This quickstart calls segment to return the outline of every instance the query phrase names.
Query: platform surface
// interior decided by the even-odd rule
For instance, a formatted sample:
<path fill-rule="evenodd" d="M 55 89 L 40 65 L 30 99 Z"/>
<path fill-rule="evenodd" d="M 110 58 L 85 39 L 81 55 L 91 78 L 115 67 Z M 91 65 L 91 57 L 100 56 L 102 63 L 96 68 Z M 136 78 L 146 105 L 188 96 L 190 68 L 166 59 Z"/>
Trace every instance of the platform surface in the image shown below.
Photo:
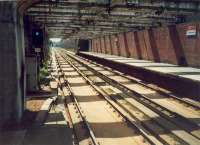
<path fill-rule="evenodd" d="M 23 143 L 22 145 L 73 145 L 73 141 L 72 140 L 73 136 L 72 135 L 72 129 L 70 128 L 69 127 L 64 116 L 64 111 L 65 109 L 64 104 L 58 104 L 57 106 L 53 107 L 52 108 L 49 113 L 47 118 L 44 124 L 40 126 L 32 127 L 28 130 L 24 138 Z"/>
<path fill-rule="evenodd" d="M 197 81 L 200 82 L 200 69 L 191 67 L 184 67 L 172 64 L 164 63 L 157 63 L 152 61 L 146 60 L 138 60 L 133 58 L 129 58 L 118 56 L 105 54 L 92 52 L 79 52 L 84 54 L 93 56 L 108 60 L 112 60 L 111 61 L 120 63 L 136 67 L 140 67 L 141 68 L 159 73 L 161 73 L 171 75 L 177 77 L 189 79 L 193 81 Z"/>
<path fill-rule="evenodd" d="M 68 119 L 65 112 L 65 107 L 63 103 L 59 102 L 58 103 L 55 107 L 54 105 L 48 114 L 48 115 L 44 123 L 45 124 L 39 125 L 31 126 L 26 129 L 22 129 L 0 132 L 0 145 L 73 145 L 73 132 L 71 128 L 69 127 L 68 123 Z"/>

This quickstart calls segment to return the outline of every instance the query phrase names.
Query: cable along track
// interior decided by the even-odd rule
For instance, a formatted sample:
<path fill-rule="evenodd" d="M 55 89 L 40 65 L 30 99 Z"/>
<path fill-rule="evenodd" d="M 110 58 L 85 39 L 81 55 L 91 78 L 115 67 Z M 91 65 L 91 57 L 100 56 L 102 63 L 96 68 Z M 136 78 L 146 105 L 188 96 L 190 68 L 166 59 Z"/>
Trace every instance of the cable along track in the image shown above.
<path fill-rule="evenodd" d="M 140 99 L 141 95 L 136 93 L 137 98 L 132 96 L 135 95 L 135 91 L 132 95 L 132 93 L 129 89 L 125 88 L 122 85 L 122 90 L 120 84 L 117 88 L 119 88 L 118 92 L 121 89 L 123 92 L 120 93 L 120 96 L 119 94 L 111 93 L 110 95 L 116 94 L 111 98 L 116 98 L 117 95 L 118 97 L 119 98 L 114 101 L 120 105 L 119 100 L 124 100 L 124 104 L 128 104 L 124 109 L 126 108 L 126 111 L 133 114 L 133 110 L 135 110 L 135 112 L 140 112 L 135 114 L 143 114 L 144 117 L 145 115 L 144 111 L 149 113 L 150 115 L 148 120 L 152 120 L 150 121 L 148 123 L 150 125 L 153 119 L 157 124 L 157 126 L 159 126 L 165 130 L 165 131 L 167 135 L 169 131 L 170 132 L 168 138 L 167 140 L 163 134 L 163 130 L 159 131 L 161 132 L 156 136 L 161 139 L 159 140 L 166 141 L 165 143 L 169 143 L 170 145 L 170 140 L 184 140 L 184 143 L 182 142 L 181 144 L 199 144 L 198 133 L 198 128 L 194 132 L 193 130 L 194 128 L 190 129 L 193 131 L 188 131 L 188 128 L 186 128 L 182 129 L 183 125 L 185 125 L 186 124 L 181 124 L 180 120 L 172 121 L 171 117 L 177 117 L 177 116 L 182 118 L 183 117 L 175 113 L 170 111 L 163 107 L 150 101 L 144 96 L 145 97 Z M 90 72 L 90 75 L 85 75 L 90 77 L 93 72 L 93 75 L 97 75 L 102 79 L 111 85 L 116 86 L 118 82 L 111 80 L 111 82 L 107 81 L 107 77 L 105 80 L 104 75 L 102 78 L 102 74 L 100 75 L 78 61 L 76 61 L 76 63 L 73 63 L 77 65 L 77 67 L 82 67 L 82 72 Z M 107 89 L 108 90 L 110 90 L 110 92 L 115 92 L 112 90 L 117 89 L 112 87 Z M 70 57 L 68 55 L 68 59 L 72 59 L 69 61 L 75 61 Z M 177 125 L 177 121 L 179 121 L 181 125 Z M 130 98 L 130 96 L 135 99 L 134 100 Z M 145 121 L 142 121 L 143 126 Z M 62 53 L 62 57 L 67 57 L 65 56 L 64 56 Z M 155 128 L 156 124 L 154 122 L 154 126 Z M 135 104 L 138 107 L 134 107 Z M 92 66 L 95 67 L 94 63 Z M 149 115 L 146 115 L 146 119 L 147 117 Z M 163 140 L 163 135 L 164 137 L 165 139 Z M 122 98 L 126 98 L 127 99 L 122 99 Z M 109 91 L 107 91 L 108 95 Z"/>
<path fill-rule="evenodd" d="M 90 138 L 92 135 L 95 139 L 97 144 L 110 144 L 116 145 L 119 144 L 124 144 L 128 145 L 135 144 L 153 144 L 148 138 L 144 137 L 142 133 L 135 127 L 133 126 L 129 126 L 128 124 L 115 108 L 104 99 L 101 95 L 92 85 L 88 83 L 82 75 L 78 72 L 78 73 L 79 74 L 73 73 L 77 75 L 72 75 L 69 73 L 62 71 L 62 65 L 64 65 L 68 64 L 67 62 L 63 63 L 59 63 L 64 61 L 58 56 L 60 55 L 56 55 L 57 60 L 60 68 L 61 68 L 62 74 L 66 82 L 62 85 L 67 85 L 67 87 L 70 93 L 71 93 L 70 96 L 73 97 L 73 102 L 76 102 L 76 106 L 78 105 L 80 110 L 78 114 L 82 113 L 82 117 L 81 117 L 84 122 L 85 126 L 88 128 L 90 128 L 89 132 L 92 132 L 93 135 L 90 134 Z M 80 82 L 77 82 L 76 78 L 78 78 Z M 94 140 L 92 144 L 95 144 Z M 73 71 L 76 72 L 78 71 Z"/>

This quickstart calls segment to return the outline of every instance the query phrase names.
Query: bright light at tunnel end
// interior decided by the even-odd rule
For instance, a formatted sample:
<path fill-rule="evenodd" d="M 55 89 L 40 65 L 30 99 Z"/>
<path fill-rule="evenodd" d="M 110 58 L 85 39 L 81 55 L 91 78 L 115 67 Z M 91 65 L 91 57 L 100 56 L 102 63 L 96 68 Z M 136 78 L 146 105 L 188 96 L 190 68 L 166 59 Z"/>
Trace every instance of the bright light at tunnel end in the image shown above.
<path fill-rule="evenodd" d="M 50 38 L 50 39 L 53 43 L 57 43 L 61 41 L 61 38 Z"/>

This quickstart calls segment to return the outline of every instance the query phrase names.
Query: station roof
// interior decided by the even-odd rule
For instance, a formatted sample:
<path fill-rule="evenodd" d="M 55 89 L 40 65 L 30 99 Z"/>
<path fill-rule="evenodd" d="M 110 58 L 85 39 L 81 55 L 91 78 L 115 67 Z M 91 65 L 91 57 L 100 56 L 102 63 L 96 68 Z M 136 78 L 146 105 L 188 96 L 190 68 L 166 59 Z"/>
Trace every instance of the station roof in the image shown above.
<path fill-rule="evenodd" d="M 194 15 L 200 12 L 200 0 L 33 0 L 29 1 L 25 0 L 21 0 L 18 4 L 20 11 L 24 11 L 24 14 L 30 17 L 31 21 L 32 21 L 44 27 L 47 31 L 50 36 L 54 37 L 75 38 L 88 39 L 105 35 L 115 34 L 120 32 L 135 31 L 147 28 L 158 27 L 165 25 L 168 25 L 185 22 L 186 18 L 189 16 Z"/>

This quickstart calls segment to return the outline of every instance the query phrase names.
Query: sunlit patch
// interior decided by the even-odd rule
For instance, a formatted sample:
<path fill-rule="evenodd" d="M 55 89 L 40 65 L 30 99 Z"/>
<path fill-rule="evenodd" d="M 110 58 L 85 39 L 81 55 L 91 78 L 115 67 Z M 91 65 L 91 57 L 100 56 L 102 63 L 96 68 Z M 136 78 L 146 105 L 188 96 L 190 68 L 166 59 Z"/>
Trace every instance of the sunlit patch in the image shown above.
<path fill-rule="evenodd" d="M 54 42 L 52 43 L 57 43 L 61 41 L 61 38 L 50 38 L 50 41 Z"/>

